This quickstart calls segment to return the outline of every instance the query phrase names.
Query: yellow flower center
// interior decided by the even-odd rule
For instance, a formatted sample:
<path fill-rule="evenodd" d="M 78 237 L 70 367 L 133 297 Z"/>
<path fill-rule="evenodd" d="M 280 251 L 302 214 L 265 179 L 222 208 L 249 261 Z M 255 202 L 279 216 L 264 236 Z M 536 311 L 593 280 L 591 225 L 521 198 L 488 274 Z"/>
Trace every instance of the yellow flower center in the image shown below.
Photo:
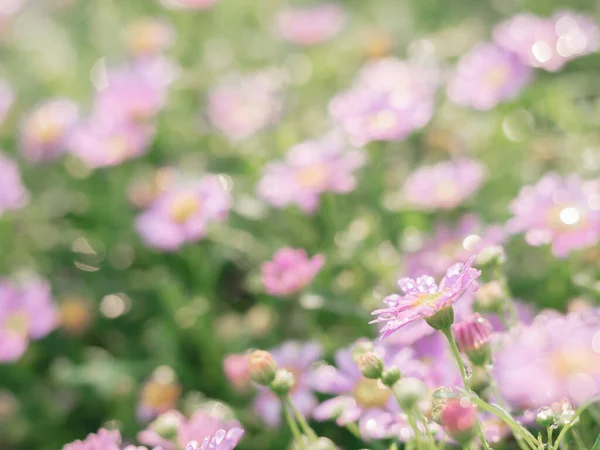
<path fill-rule="evenodd" d="M 184 223 L 194 214 L 200 209 L 201 203 L 199 197 L 193 193 L 183 193 L 173 201 L 170 209 L 170 213 L 172 220 L 179 224 Z"/>
<path fill-rule="evenodd" d="M 28 331 L 29 327 L 29 319 L 25 312 L 19 311 L 9 315 L 5 320 L 3 326 L 4 330 L 17 334 L 22 335 L 26 335 Z"/>
<path fill-rule="evenodd" d="M 509 74 L 507 68 L 503 66 L 498 66 L 488 71 L 485 76 L 485 80 L 488 85 L 492 87 L 500 87 L 505 84 Z"/>
<path fill-rule="evenodd" d="M 378 113 L 370 118 L 368 122 L 371 128 L 378 130 L 389 130 L 395 125 L 396 121 L 396 115 L 393 111 L 389 110 L 383 110 Z"/>
<path fill-rule="evenodd" d="M 391 395 L 390 389 L 383 385 L 380 381 L 371 379 L 361 378 L 354 387 L 353 396 L 359 405 L 364 408 L 381 408 L 386 405 Z"/>
<path fill-rule="evenodd" d="M 414 307 L 424 306 L 434 308 L 436 303 L 440 296 L 440 293 L 422 293 L 424 294 L 419 294 L 413 303 Z"/>
<path fill-rule="evenodd" d="M 131 147 L 128 140 L 125 136 L 121 135 L 117 135 L 110 138 L 107 144 L 107 150 L 108 154 L 116 160 L 119 161 L 127 157 L 131 152 Z"/>
<path fill-rule="evenodd" d="M 548 220 L 552 226 L 558 229 L 566 231 L 572 229 L 582 228 L 586 225 L 587 219 L 577 207 L 568 205 L 558 206 L 551 208 L 548 214 Z"/>
<path fill-rule="evenodd" d="M 175 403 L 180 394 L 180 388 L 178 385 L 170 384 L 164 384 L 151 381 L 144 387 L 141 396 L 141 403 L 154 408 L 159 408 L 171 405 Z"/>
<path fill-rule="evenodd" d="M 329 169 L 322 164 L 316 164 L 311 166 L 301 169 L 297 175 L 298 182 L 305 187 L 312 188 L 316 188 L 324 185 L 327 180 L 329 176 Z"/>
<path fill-rule="evenodd" d="M 38 141 L 44 144 L 50 144 L 58 140 L 61 136 L 62 129 L 57 122 L 53 119 L 52 115 L 44 111 L 40 111 L 37 115 L 33 117 L 30 125 L 32 132 L 36 137 Z"/>
<path fill-rule="evenodd" d="M 600 362 L 597 354 L 590 350 L 580 349 L 572 351 L 563 350 L 551 355 L 550 360 L 550 364 L 559 376 L 567 378 L 573 375 L 581 373 L 592 373 L 596 371 L 600 368 Z"/>

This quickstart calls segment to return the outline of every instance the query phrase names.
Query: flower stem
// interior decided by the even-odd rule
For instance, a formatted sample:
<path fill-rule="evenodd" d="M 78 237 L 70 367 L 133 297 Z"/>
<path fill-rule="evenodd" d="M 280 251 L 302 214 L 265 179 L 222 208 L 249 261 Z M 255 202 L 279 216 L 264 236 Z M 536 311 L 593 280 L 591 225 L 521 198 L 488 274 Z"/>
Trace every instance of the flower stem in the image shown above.
<path fill-rule="evenodd" d="M 407 412 L 407 417 L 409 424 L 413 431 L 415 438 L 416 448 L 419 450 L 423 449 L 423 445 L 422 443 L 420 431 L 418 428 L 417 424 L 414 419 L 412 412 Z"/>
<path fill-rule="evenodd" d="M 433 436 L 431 432 L 429 431 L 428 422 L 427 418 L 424 415 L 418 408 L 415 408 L 415 414 L 416 416 L 422 424 L 425 430 L 425 433 L 428 445 L 431 449 L 437 449 L 437 445 Z"/>
<path fill-rule="evenodd" d="M 306 446 L 301 432 L 297 424 L 292 416 L 289 411 L 286 403 L 282 397 L 281 402 L 285 418 L 285 419 L 292 434 L 294 440 L 298 446 L 302 450 L 306 450 Z"/>
<path fill-rule="evenodd" d="M 295 416 L 303 432 L 308 438 L 310 442 L 315 442 L 318 438 L 318 436 L 310 426 L 301 412 L 297 409 L 290 396 L 288 394 L 286 401 L 289 407 Z"/>
<path fill-rule="evenodd" d="M 553 430 L 554 430 L 552 426 L 548 426 L 550 427 L 547 427 L 547 437 L 548 435 L 547 442 L 547 446 L 548 448 L 552 448 L 553 442 Z"/>

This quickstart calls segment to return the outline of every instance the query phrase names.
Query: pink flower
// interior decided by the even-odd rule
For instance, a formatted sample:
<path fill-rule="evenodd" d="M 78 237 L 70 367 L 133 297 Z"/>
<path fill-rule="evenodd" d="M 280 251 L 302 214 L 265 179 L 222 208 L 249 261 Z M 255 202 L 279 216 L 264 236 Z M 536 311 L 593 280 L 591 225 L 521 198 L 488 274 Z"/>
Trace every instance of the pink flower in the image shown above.
<path fill-rule="evenodd" d="M 29 203 L 29 194 L 22 182 L 19 168 L 14 162 L 0 153 L 0 217 L 5 211 L 23 208 Z"/>
<path fill-rule="evenodd" d="M 105 429 L 101 429 L 95 434 L 89 434 L 83 441 L 78 440 L 64 446 L 62 450 L 120 450 L 121 438 L 119 431 L 110 431 Z"/>
<path fill-rule="evenodd" d="M 241 428 L 234 428 L 227 430 L 223 429 L 219 430 L 211 436 L 205 438 L 201 445 L 196 441 L 191 441 L 186 445 L 185 450 L 233 450 L 244 435 L 244 430 Z"/>
<path fill-rule="evenodd" d="M 153 55 L 164 51 L 171 47 L 175 39 L 175 32 L 171 24 L 161 19 L 147 18 L 142 18 L 134 21 L 128 25 L 126 32 L 126 38 L 127 44 L 133 54 L 139 56 L 144 56 Z"/>
<path fill-rule="evenodd" d="M 402 278 L 398 280 L 398 285 L 403 295 L 392 294 L 383 300 L 389 306 L 372 312 L 379 317 L 370 323 L 377 323 L 384 322 L 385 324 L 380 331 L 381 339 L 385 338 L 401 328 L 420 319 L 425 319 L 431 317 L 441 310 L 450 307 L 455 303 L 466 293 L 475 291 L 478 287 L 476 280 L 482 272 L 471 267 L 476 257 L 472 256 L 465 264 L 457 263 L 448 268 L 445 276 L 438 285 L 433 277 L 426 275 L 422 275 L 416 279 L 408 278 Z"/>
<path fill-rule="evenodd" d="M 295 204 L 307 213 L 312 213 L 318 208 L 321 194 L 326 192 L 347 193 L 353 190 L 356 186 L 355 171 L 364 165 L 366 158 L 365 153 L 359 149 L 346 149 L 337 137 L 328 136 L 323 139 L 316 141 L 306 141 L 289 149 L 285 160 L 271 163 L 265 167 L 263 175 L 258 187 L 259 195 L 276 207 L 284 207 L 291 204 Z"/>
<path fill-rule="evenodd" d="M 578 57 L 594 52 L 599 48 L 600 36 L 598 26 L 592 18 L 588 16 L 566 10 L 555 13 L 551 19 L 543 18 L 529 13 L 517 15 L 496 27 L 494 31 L 494 40 L 499 45 L 517 54 L 524 63 L 534 67 L 540 67 L 549 71 L 557 71 L 567 62 Z"/>
<path fill-rule="evenodd" d="M 600 241 L 600 208 L 592 201 L 597 195 L 591 182 L 583 182 L 575 174 L 568 177 L 562 177 L 554 173 L 544 175 L 534 186 L 526 186 L 522 188 L 517 198 L 510 205 L 513 216 L 507 223 L 507 229 L 512 233 L 525 232 L 525 239 L 531 245 L 537 246 L 551 243 L 553 252 L 557 257 L 566 257 L 571 251 L 592 246 Z"/>
<path fill-rule="evenodd" d="M 198 241 L 204 237 L 210 224 L 222 222 L 227 218 L 232 202 L 231 195 L 216 175 L 209 174 L 195 181 L 170 187 L 156 198 L 148 209 L 136 218 L 136 228 L 145 242 L 150 246 L 165 251 L 177 251 L 184 243 Z"/>
<path fill-rule="evenodd" d="M 231 385 L 238 391 L 243 391 L 249 387 L 251 383 L 250 370 L 247 354 L 229 354 L 223 360 L 223 369 L 226 377 Z"/>
<path fill-rule="evenodd" d="M 433 234 L 424 237 L 424 244 L 416 251 L 405 255 L 404 261 L 405 273 L 409 276 L 417 276 L 423 273 L 430 273 L 435 276 L 442 276 L 450 265 L 456 262 L 463 261 L 487 247 L 502 244 L 506 239 L 506 233 L 503 226 L 485 226 L 476 215 L 469 214 L 462 217 L 454 229 L 445 224 L 438 224 L 435 228 Z"/>
<path fill-rule="evenodd" d="M 286 7 L 278 13 L 276 23 L 279 34 L 285 39 L 296 44 L 308 46 L 317 44 L 332 38 L 341 31 L 345 21 L 345 14 L 343 8 L 337 4 L 329 3 L 324 3 L 313 6 L 303 7 Z"/>
<path fill-rule="evenodd" d="M 76 123 L 79 115 L 78 106 L 72 101 L 65 99 L 51 99 L 39 105 L 24 119 L 21 129 L 21 151 L 25 158 L 34 163 L 49 162 L 57 159 L 66 148 L 68 135 Z"/>
<path fill-rule="evenodd" d="M 407 179 L 404 186 L 404 193 L 408 202 L 422 210 L 447 209 L 455 208 L 476 192 L 485 178 L 486 169 L 479 161 L 466 158 L 460 158 L 454 161 L 442 162 L 429 166 L 423 166 L 414 171 Z"/>
<path fill-rule="evenodd" d="M 210 90 L 208 98 L 208 115 L 213 125 L 221 132 L 231 139 L 245 139 L 278 121 L 283 108 L 282 83 L 278 76 L 266 71 L 245 75 L 232 75 L 221 81 Z"/>
<path fill-rule="evenodd" d="M 6 362 L 18 360 L 24 353 L 30 341 L 43 338 L 58 326 L 59 320 L 58 310 L 53 302 L 49 285 L 45 280 L 34 278 L 26 281 L 20 286 L 7 279 L 0 279 L 0 362 Z"/>
<path fill-rule="evenodd" d="M 531 79 L 531 69 L 523 64 L 517 55 L 490 43 L 483 43 L 478 45 L 460 59 L 457 65 L 456 70 L 448 86 L 448 97 L 455 103 L 481 110 L 487 110 L 492 108 L 502 101 L 514 99 Z"/>
<path fill-rule="evenodd" d="M 276 296 L 287 296 L 298 292 L 303 289 L 309 284 L 324 265 L 325 260 L 323 254 L 318 254 L 309 259 L 304 249 L 294 249 L 285 247 L 278 250 L 271 261 L 263 262 L 262 269 L 262 277 L 265 290 L 270 294 Z"/>
<path fill-rule="evenodd" d="M 472 404 L 461 399 L 452 399 L 442 406 L 440 414 L 440 419 L 446 433 L 453 438 L 460 442 L 468 441 L 476 434 L 477 418 L 477 410 Z"/>
<path fill-rule="evenodd" d="M 600 392 L 600 309 L 594 309 L 562 315 L 557 313 L 542 314 L 529 326 L 522 325 L 504 335 L 494 350 L 494 374 L 502 397 L 517 409 L 532 409 L 557 403 L 566 398 L 574 405 L 578 405 L 591 399 Z"/>
<path fill-rule="evenodd" d="M 184 447 L 191 441 L 203 442 L 206 437 L 212 436 L 220 430 L 224 429 L 226 431 L 233 429 L 240 429 L 238 421 L 225 421 L 209 415 L 203 411 L 199 410 L 193 413 L 189 420 L 179 412 L 174 410 L 168 412 L 161 416 L 157 420 L 168 418 L 170 425 L 174 426 L 175 437 L 174 442 L 161 437 L 157 431 L 153 429 L 153 423 L 145 430 L 138 433 L 138 440 L 145 445 L 154 446 L 159 446 L 166 450 L 176 450 Z"/>
<path fill-rule="evenodd" d="M 426 125 L 433 115 L 435 98 L 436 84 L 431 74 L 426 70 L 413 64 L 393 58 L 387 58 L 368 63 L 362 70 L 353 88 L 334 96 L 329 105 L 329 112 L 334 121 L 348 134 L 353 144 L 362 145 L 371 141 L 382 140 L 386 141 L 403 139 L 413 131 Z"/>

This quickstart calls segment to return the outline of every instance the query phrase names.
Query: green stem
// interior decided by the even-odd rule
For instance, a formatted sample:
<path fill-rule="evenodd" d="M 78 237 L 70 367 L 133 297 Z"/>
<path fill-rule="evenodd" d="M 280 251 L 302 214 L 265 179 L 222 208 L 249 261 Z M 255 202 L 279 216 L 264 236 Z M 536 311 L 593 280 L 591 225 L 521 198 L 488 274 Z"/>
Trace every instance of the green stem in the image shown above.
<path fill-rule="evenodd" d="M 467 375 L 462 358 L 455 340 L 453 336 L 450 328 L 446 329 L 441 331 L 446 338 L 449 344 L 451 352 L 454 358 L 460 372 L 463 384 L 466 390 L 471 391 L 470 381 Z"/>
<path fill-rule="evenodd" d="M 421 411 L 417 408 L 415 408 L 415 414 L 416 416 L 422 424 L 424 428 L 428 446 L 432 449 L 437 449 L 437 445 L 434 438 L 432 434 L 429 430 L 428 421 L 427 419 Z"/>
<path fill-rule="evenodd" d="M 500 316 L 502 322 L 506 330 L 507 331 L 518 323 L 518 313 L 514 304 L 512 300 L 512 294 L 508 286 L 504 273 L 497 266 L 496 271 L 496 276 L 501 285 L 504 296 L 504 310 Z M 508 319 L 506 322 L 506 312 L 507 312 Z"/>
<path fill-rule="evenodd" d="M 398 450 L 397 443 L 394 442 L 389 448 L 388 450 Z"/>
<path fill-rule="evenodd" d="M 582 438 L 577 429 L 572 429 L 571 432 L 574 438 L 576 443 L 579 450 L 585 450 L 586 448 L 585 443 L 584 443 Z"/>
<path fill-rule="evenodd" d="M 554 428 L 552 426 L 548 426 L 550 427 L 547 427 L 547 446 L 548 448 L 552 448 L 553 442 L 553 432 Z"/>
<path fill-rule="evenodd" d="M 417 450 L 419 450 L 423 449 L 423 444 L 421 438 L 421 434 L 415 421 L 412 412 L 407 412 L 407 417 L 409 424 L 413 431 L 415 437 L 415 441 Z"/>
<path fill-rule="evenodd" d="M 302 450 L 306 450 L 306 446 L 302 435 L 298 426 L 289 411 L 287 407 L 286 403 L 282 397 L 281 402 L 286 422 L 291 431 L 294 440 L 298 446 Z"/>
<path fill-rule="evenodd" d="M 315 442 L 318 438 L 318 436 L 310 426 L 301 412 L 296 408 L 294 402 L 288 394 L 286 401 L 297 420 L 303 432 L 308 438 L 310 442 Z"/>

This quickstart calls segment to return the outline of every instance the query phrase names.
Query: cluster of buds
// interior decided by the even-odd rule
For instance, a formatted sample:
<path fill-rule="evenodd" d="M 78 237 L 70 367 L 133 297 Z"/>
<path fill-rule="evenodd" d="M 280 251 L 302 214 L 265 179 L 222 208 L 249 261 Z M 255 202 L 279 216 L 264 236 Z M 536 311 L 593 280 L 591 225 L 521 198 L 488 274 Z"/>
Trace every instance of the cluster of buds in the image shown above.
<path fill-rule="evenodd" d="M 256 350 L 248 355 L 248 362 L 251 379 L 258 384 L 269 387 L 272 392 L 281 397 L 286 395 L 295 387 L 295 379 L 293 374 L 289 370 L 278 368 L 273 356 L 269 352 L 261 350 Z"/>
<path fill-rule="evenodd" d="M 487 319 L 477 313 L 469 318 L 454 325 L 452 328 L 459 350 L 466 355 L 475 366 L 483 366 L 489 363 L 491 359 L 491 355 L 490 340 L 492 329 L 491 325 Z"/>
<path fill-rule="evenodd" d="M 551 406 L 542 407 L 537 411 L 536 420 L 537 424 L 548 429 L 547 427 L 559 429 L 572 423 L 576 418 L 575 411 L 571 404 L 566 399 L 560 402 Z"/>

